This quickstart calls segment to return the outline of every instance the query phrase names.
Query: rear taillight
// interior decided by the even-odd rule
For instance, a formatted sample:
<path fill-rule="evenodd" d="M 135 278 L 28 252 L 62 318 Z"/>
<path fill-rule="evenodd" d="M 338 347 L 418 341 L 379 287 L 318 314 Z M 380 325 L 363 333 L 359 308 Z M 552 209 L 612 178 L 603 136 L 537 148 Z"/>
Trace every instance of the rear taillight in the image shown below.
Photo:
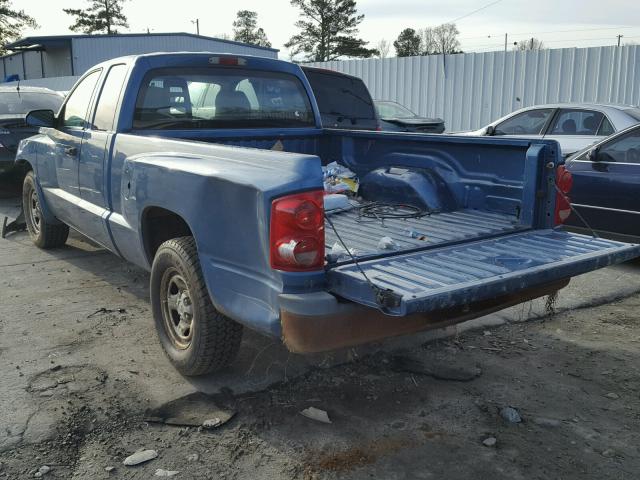
<path fill-rule="evenodd" d="M 209 64 L 228 66 L 244 66 L 247 62 L 245 58 L 239 57 L 233 57 L 225 56 L 221 57 L 215 56 L 209 58 Z"/>
<path fill-rule="evenodd" d="M 555 213 L 554 217 L 556 226 L 562 224 L 569 218 L 571 211 L 570 199 L 568 195 L 570 193 L 573 183 L 572 173 L 563 165 L 561 165 L 557 168 L 556 175 L 556 185 L 557 189 L 556 200 Z"/>
<path fill-rule="evenodd" d="M 291 195 L 272 201 L 270 231 L 270 259 L 272 268 L 287 271 L 308 271 L 321 269 L 324 265 L 324 224 L 323 191 L 319 190 Z"/>

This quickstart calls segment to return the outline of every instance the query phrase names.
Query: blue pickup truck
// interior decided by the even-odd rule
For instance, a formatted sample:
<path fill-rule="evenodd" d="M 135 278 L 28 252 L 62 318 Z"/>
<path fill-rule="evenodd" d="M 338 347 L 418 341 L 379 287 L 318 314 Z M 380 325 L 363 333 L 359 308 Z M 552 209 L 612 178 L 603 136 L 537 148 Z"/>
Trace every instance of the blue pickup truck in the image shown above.
<path fill-rule="evenodd" d="M 115 59 L 89 69 L 70 92 L 59 112 L 36 110 L 27 115 L 28 125 L 40 127 L 39 134 L 21 142 L 16 159 L 29 171 L 23 184 L 23 204 L 28 230 L 37 247 L 52 248 L 65 244 L 70 226 L 119 256 L 150 271 L 150 295 L 157 334 L 172 363 L 185 375 L 200 375 L 223 367 L 233 360 L 240 346 L 243 326 L 280 338 L 292 352 L 318 352 L 460 322 L 559 290 L 573 276 L 640 255 L 638 246 L 569 233 L 558 226 L 568 217 L 571 174 L 563 168 L 557 142 L 541 140 L 478 138 L 324 129 L 310 84 L 298 65 L 272 59 L 209 53 L 159 53 Z M 350 174 L 351 196 L 336 209 L 325 208 L 327 178 L 336 167 Z"/>

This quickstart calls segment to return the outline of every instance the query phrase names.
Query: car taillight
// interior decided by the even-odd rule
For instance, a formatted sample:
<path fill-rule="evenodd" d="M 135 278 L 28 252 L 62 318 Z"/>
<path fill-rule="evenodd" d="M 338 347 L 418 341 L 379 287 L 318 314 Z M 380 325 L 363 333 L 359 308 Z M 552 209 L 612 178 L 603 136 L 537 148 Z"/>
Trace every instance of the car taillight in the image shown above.
<path fill-rule="evenodd" d="M 570 199 L 568 195 L 570 193 L 573 183 L 572 173 L 563 165 L 561 165 L 557 168 L 556 175 L 556 185 L 558 190 L 556 195 L 555 218 L 555 224 L 558 225 L 562 224 L 569 218 L 571 211 Z"/>
<path fill-rule="evenodd" d="M 325 244 L 324 229 L 324 223 L 323 190 L 318 190 L 281 197 L 272 202 L 270 227 L 270 260 L 272 268 L 285 271 L 308 271 L 321 269 L 324 264 L 324 248 Z"/>
<path fill-rule="evenodd" d="M 228 66 L 242 66 L 246 65 L 247 61 L 245 58 L 237 57 L 231 57 L 227 56 L 223 57 L 214 56 L 209 58 L 209 64 Z"/>

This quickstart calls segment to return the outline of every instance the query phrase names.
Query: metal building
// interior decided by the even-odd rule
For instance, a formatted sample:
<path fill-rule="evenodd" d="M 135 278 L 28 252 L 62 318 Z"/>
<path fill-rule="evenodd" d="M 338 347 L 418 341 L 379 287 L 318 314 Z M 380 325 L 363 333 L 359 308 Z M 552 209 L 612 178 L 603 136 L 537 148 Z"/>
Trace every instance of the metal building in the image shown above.
<path fill-rule="evenodd" d="M 310 65 L 336 70 L 362 78 L 375 99 L 397 101 L 422 116 L 443 118 L 448 131 L 479 128 L 502 116 L 520 108 L 537 104 L 563 102 L 595 102 L 640 105 L 640 46 L 551 49 L 524 51 L 494 52 L 378 59 L 363 59 L 314 63 Z"/>
<path fill-rule="evenodd" d="M 92 66 L 103 61 L 124 55 L 141 54 L 162 51 L 166 52 L 187 51 L 206 51 L 222 53 L 232 53 L 277 58 L 278 49 L 256 46 L 228 40 L 186 33 L 151 33 L 147 34 L 88 35 L 36 36 L 23 38 L 6 46 L 13 53 L 0 57 L 0 81 L 12 79 L 27 80 L 29 84 L 46 86 L 54 84 L 72 84 L 82 73 Z"/>

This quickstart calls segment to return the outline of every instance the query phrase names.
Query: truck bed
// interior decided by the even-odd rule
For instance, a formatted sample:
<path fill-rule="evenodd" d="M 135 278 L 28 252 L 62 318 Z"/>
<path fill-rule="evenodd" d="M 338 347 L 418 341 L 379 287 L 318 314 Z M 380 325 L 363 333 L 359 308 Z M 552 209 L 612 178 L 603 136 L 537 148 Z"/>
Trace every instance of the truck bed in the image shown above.
<path fill-rule="evenodd" d="M 463 209 L 451 212 L 435 213 L 418 218 L 408 219 L 389 219 L 381 220 L 359 217 L 358 208 L 350 210 L 327 214 L 347 248 L 352 249 L 355 257 L 361 258 L 398 252 L 404 252 L 427 247 L 448 245 L 464 241 L 490 237 L 519 230 L 523 228 L 514 215 L 495 213 L 471 209 Z M 338 239 L 328 220 L 325 225 L 326 255 L 330 254 L 332 247 Z M 380 239 L 385 236 L 393 239 L 399 248 L 382 250 L 377 247 Z M 412 238 L 409 232 L 415 232 L 419 238 Z M 350 258 L 344 258 L 347 262 Z"/>

